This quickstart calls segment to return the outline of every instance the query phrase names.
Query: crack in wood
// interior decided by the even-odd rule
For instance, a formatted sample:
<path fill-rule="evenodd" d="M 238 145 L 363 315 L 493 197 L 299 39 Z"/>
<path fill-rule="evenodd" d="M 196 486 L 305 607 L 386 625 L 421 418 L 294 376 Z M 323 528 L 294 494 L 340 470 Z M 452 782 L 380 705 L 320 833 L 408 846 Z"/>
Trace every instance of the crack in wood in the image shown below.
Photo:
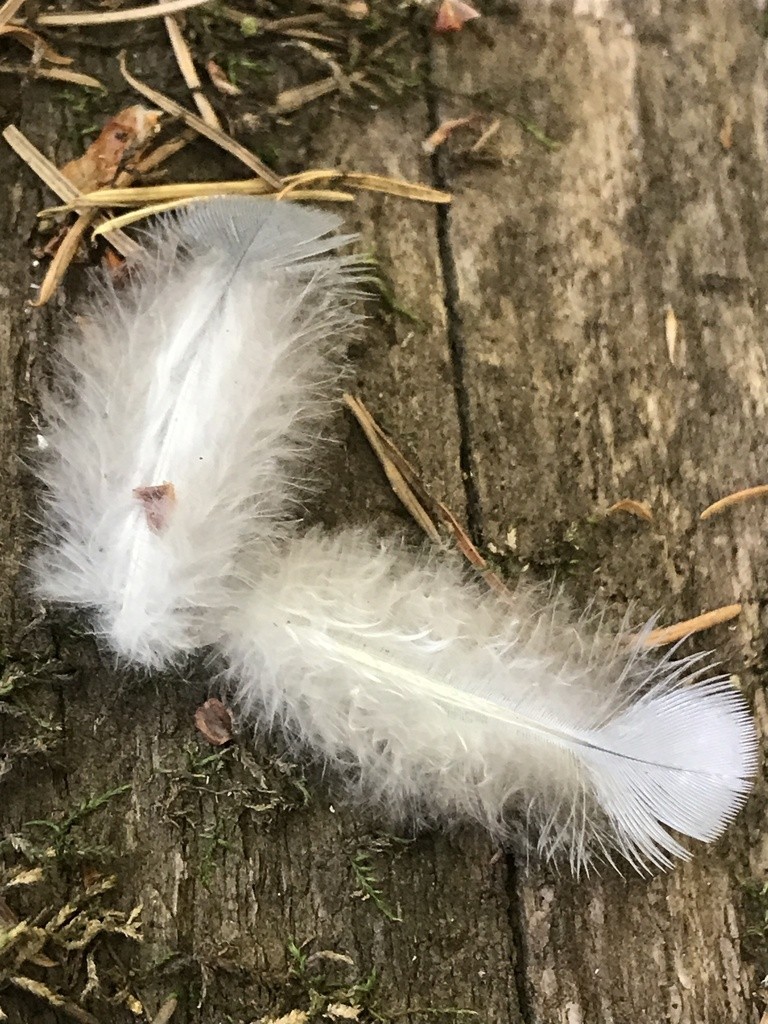
<path fill-rule="evenodd" d="M 475 476 L 469 396 L 465 383 L 466 354 L 463 335 L 458 280 L 451 242 L 450 206 L 438 205 L 436 209 L 436 233 L 443 286 L 447 337 L 451 360 L 451 368 L 459 431 L 459 452 L 460 466 L 466 501 L 468 531 L 476 546 L 482 547 L 484 540 L 481 502 Z M 440 122 L 437 92 L 432 84 L 430 51 L 427 57 L 431 72 L 427 79 L 426 102 L 430 134 L 437 129 Z M 442 190 L 450 191 L 445 155 L 438 148 L 430 158 L 433 185 Z"/>

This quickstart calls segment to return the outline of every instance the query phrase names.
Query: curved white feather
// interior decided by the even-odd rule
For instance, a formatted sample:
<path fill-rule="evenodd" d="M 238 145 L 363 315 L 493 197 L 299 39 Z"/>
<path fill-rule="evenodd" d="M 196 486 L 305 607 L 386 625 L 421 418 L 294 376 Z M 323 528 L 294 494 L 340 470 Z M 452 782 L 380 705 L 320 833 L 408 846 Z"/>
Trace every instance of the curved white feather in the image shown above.
<path fill-rule="evenodd" d="M 723 680 L 695 681 L 704 671 L 697 662 L 658 658 L 590 635 L 586 625 L 569 621 L 556 607 L 520 592 L 509 605 L 466 582 L 457 566 L 406 556 L 352 530 L 331 537 L 313 533 L 274 553 L 272 564 L 267 560 L 243 610 L 233 613 L 223 645 L 239 702 L 245 712 L 280 724 L 341 769 L 349 783 L 399 815 L 475 819 L 503 837 L 516 810 L 537 824 L 539 849 L 548 856 L 563 851 L 577 873 L 594 856 L 611 859 L 617 850 L 639 870 L 689 856 L 675 832 L 708 842 L 719 835 L 744 802 L 758 763 L 755 734 L 744 699 Z"/>
<path fill-rule="evenodd" d="M 232 600 L 239 580 L 240 550 L 273 535 L 296 494 L 296 465 L 317 442 L 317 421 L 337 392 L 344 335 L 355 320 L 350 304 L 356 276 L 351 259 L 337 252 L 350 238 L 334 235 L 338 219 L 318 211 L 266 200 L 222 198 L 201 203 L 161 223 L 121 291 L 102 281 L 76 332 L 57 355 L 58 387 L 45 403 L 47 451 L 40 473 L 46 485 L 47 542 L 34 567 L 42 597 L 96 607 L 98 630 L 115 651 L 133 661 L 154 667 L 215 637 L 217 618 Z"/>

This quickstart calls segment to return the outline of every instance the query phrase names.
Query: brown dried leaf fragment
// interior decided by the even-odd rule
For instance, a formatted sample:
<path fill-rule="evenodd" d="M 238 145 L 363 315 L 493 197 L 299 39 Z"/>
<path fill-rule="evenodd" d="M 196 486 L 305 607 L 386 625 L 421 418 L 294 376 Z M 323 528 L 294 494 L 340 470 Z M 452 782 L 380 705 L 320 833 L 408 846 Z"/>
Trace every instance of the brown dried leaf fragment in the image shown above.
<path fill-rule="evenodd" d="M 296 1009 L 278 1018 L 261 1018 L 258 1024 L 308 1024 L 309 1019 L 309 1014 L 305 1011 Z"/>
<path fill-rule="evenodd" d="M 233 736 L 233 720 L 231 712 L 222 701 L 216 698 L 211 698 L 197 709 L 194 716 L 195 726 L 205 739 L 214 746 L 222 746 L 231 741 Z"/>
<path fill-rule="evenodd" d="M 741 490 L 728 495 L 720 499 L 707 507 L 700 515 L 700 520 L 706 520 L 724 509 L 734 505 L 743 503 L 756 498 L 768 495 L 768 485 L 759 485 Z"/>
<path fill-rule="evenodd" d="M 176 503 L 176 495 L 174 485 L 168 482 L 162 484 L 133 488 L 133 495 L 140 501 L 143 506 L 147 523 L 152 532 L 159 534 L 163 532 L 168 526 L 173 509 Z"/>
<path fill-rule="evenodd" d="M 67 1016 L 81 1024 L 100 1024 L 97 1018 L 61 994 L 41 983 L 25 976 L 9 976 L 7 980 L 9 984 L 30 994 L 45 1002 L 50 1006 L 60 1010 Z"/>
<path fill-rule="evenodd" d="M 605 516 L 609 516 L 617 512 L 625 512 L 632 515 L 649 522 L 653 521 L 653 515 L 650 507 L 647 502 L 639 501 L 632 499 L 623 499 L 610 506 L 605 512 Z"/>
<path fill-rule="evenodd" d="M 107 270 L 112 281 L 119 281 L 124 275 L 126 268 L 126 261 L 120 255 L 110 248 L 104 251 L 103 262 Z"/>
<path fill-rule="evenodd" d="M 441 33 L 460 31 L 467 22 L 477 19 L 483 16 L 477 10 L 461 0 L 442 0 L 434 26 L 434 32 Z"/>
<path fill-rule="evenodd" d="M 242 90 L 229 79 L 223 69 L 214 60 L 209 60 L 206 65 L 206 69 L 213 85 L 217 90 L 224 95 L 235 97 L 242 95 Z"/>
<path fill-rule="evenodd" d="M 358 1021 L 363 1008 L 356 1004 L 351 1005 L 342 1003 L 332 1003 L 327 1006 L 325 1013 L 335 1020 L 351 1020 Z"/>
<path fill-rule="evenodd" d="M 157 131 L 161 112 L 148 109 L 141 105 L 134 105 L 120 111 L 106 124 L 97 138 L 88 148 L 82 156 L 61 167 L 62 174 L 80 191 L 91 191 L 112 183 L 121 164 L 129 156 L 139 157 Z"/>
<path fill-rule="evenodd" d="M 80 193 L 53 163 L 49 161 L 15 126 L 10 125 L 3 130 L 2 137 L 14 151 L 55 194 L 66 203 L 75 203 Z M 127 257 L 136 253 L 141 247 L 124 233 L 119 231 L 113 233 L 110 239 L 111 244 L 123 255 Z"/>

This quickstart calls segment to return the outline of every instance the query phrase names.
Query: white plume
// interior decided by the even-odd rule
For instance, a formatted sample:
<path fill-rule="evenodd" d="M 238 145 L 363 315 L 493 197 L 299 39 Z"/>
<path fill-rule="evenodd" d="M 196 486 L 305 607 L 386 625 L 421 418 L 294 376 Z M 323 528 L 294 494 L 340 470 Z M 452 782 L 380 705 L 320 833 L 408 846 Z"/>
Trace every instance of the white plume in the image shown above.
<path fill-rule="evenodd" d="M 297 462 L 316 440 L 317 419 L 338 389 L 340 347 L 354 319 L 351 304 L 357 277 L 351 257 L 337 254 L 350 237 L 328 237 L 340 224 L 335 216 L 270 200 L 221 198 L 197 204 L 163 221 L 130 273 L 129 285 L 117 292 L 106 279 L 98 284 L 87 311 L 54 360 L 56 387 L 44 402 L 47 448 L 41 475 L 46 485 L 46 544 L 36 562 L 37 589 L 41 597 L 95 607 L 97 630 L 118 654 L 150 667 L 215 638 L 217 621 L 238 587 L 240 551 L 274 535 L 295 494 Z"/>
<path fill-rule="evenodd" d="M 611 860 L 617 850 L 640 871 L 690 856 L 674 833 L 709 842 L 719 835 L 744 803 L 757 767 L 756 737 L 745 701 L 723 678 L 704 680 L 700 659 L 657 658 L 633 645 L 592 634 L 586 621 L 571 621 L 555 601 L 522 590 L 506 603 L 465 578 L 457 565 L 384 546 L 350 529 L 332 536 L 311 533 L 261 559 L 258 580 L 244 605 L 232 615 L 222 644 L 241 711 L 277 726 L 311 747 L 338 771 L 354 791 L 398 817 L 479 821 L 501 839 L 508 836 L 515 813 L 537 829 L 539 850 L 546 855 L 565 854 L 576 873 L 595 858 Z"/>

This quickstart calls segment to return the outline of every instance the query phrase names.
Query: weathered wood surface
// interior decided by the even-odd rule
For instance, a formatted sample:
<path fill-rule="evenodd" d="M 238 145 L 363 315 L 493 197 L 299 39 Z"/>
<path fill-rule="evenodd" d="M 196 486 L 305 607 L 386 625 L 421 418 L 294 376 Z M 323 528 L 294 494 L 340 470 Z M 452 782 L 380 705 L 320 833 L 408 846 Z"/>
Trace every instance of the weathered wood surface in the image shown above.
<path fill-rule="evenodd" d="M 434 41 L 415 28 L 407 44 L 430 73 L 396 105 L 337 104 L 305 133 L 280 170 L 332 163 L 445 183 L 456 195 L 449 213 L 381 197 L 363 198 L 350 216 L 381 261 L 397 298 L 420 322 L 380 312 L 354 351 L 358 388 L 380 420 L 417 460 L 428 483 L 508 567 L 563 575 L 578 601 L 597 595 L 622 612 L 630 601 L 671 621 L 732 600 L 745 603 L 739 621 L 708 636 L 765 721 L 765 505 L 745 506 L 700 525 L 697 512 L 723 492 L 766 480 L 768 225 L 765 49 L 753 3 L 580 0 L 576 5 L 498 4 L 476 32 Z M 7 150 L 1 149 L 3 240 L 0 244 L 0 374 L 2 378 L 0 593 L 7 672 L 40 677 L 6 701 L 18 714 L 0 716 L 7 749 L 57 728 L 51 752 L 13 756 L 0 783 L 3 832 L 22 833 L 29 819 L 63 820 L 85 800 L 127 783 L 131 787 L 74 828 L 43 894 L 6 893 L 16 914 L 71 899 L 81 885 L 83 860 L 118 877 L 104 905 L 126 910 L 142 901 L 145 943 L 97 953 L 106 997 L 125 985 L 152 1014 L 171 991 L 180 994 L 173 1022 L 249 1021 L 307 1007 L 323 967 L 345 988 L 377 969 L 375 992 L 348 994 L 384 1019 L 449 1020 L 462 1008 L 493 1024 L 741 1024 L 760 1021 L 768 961 L 759 896 L 768 857 L 762 834 L 763 785 L 723 841 L 666 877 L 647 880 L 606 875 L 577 883 L 506 857 L 472 829 L 379 850 L 370 842 L 377 823 L 334 803 L 328 781 L 292 766 L 290 755 L 249 740 L 208 766 L 190 719 L 206 688 L 205 665 L 186 678 L 116 673 L 71 617 L 41 615 L 26 595 L 22 566 L 34 536 L 34 494 L 18 456 L 34 433 L 36 396 L 58 325 L 70 310 L 75 281 L 42 313 L 23 308 L 38 273 L 29 256 L 35 213 L 50 198 Z M 356 428 L 340 414 L 334 428 L 343 441 L 329 456 L 325 483 L 311 514 L 330 523 L 382 519 L 390 528 L 409 528 Z M 2 82 L 0 109 L 58 163 L 72 156 L 73 113 L 48 83 L 11 84 Z M 438 121 L 479 110 L 502 119 L 498 135 L 476 156 L 458 134 L 431 163 L 419 146 Z M 158 27 L 141 26 L 126 37 L 154 85 L 168 88 L 174 77 Z M 380 890 L 399 923 L 359 896 L 353 864 L 359 849 L 370 850 Z M 13 1022 L 70 1019 L 8 988 L 0 1002 Z M 351 957 L 354 967 L 316 958 L 299 977 L 289 977 L 290 942 Z M 628 495 L 651 502 L 656 519 L 599 518 L 600 509 Z M 95 34 L 101 48 L 70 46 L 90 71 L 108 68 L 119 39 Z M 30 973 L 77 997 L 85 974 L 32 967 Z M 194 156 L 198 174 L 239 173 L 203 145 Z M 90 1008 L 104 1022 L 135 1020 L 128 1008 L 96 998 Z M 520 122 L 533 124 L 559 147 L 543 146 Z"/>

